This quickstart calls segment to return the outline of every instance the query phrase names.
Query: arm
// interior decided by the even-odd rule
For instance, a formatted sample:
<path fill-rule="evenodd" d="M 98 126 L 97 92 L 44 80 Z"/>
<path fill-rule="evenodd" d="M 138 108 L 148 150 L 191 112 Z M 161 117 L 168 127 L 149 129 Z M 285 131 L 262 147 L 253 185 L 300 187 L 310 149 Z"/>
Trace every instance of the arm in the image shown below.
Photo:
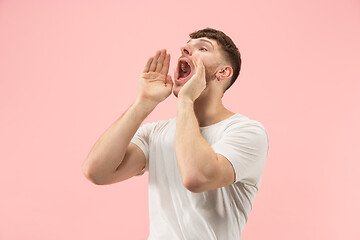
<path fill-rule="evenodd" d="M 172 90 L 172 81 L 169 75 L 167 75 L 170 61 L 170 56 L 164 48 L 162 51 L 158 51 L 154 57 L 150 57 L 139 80 L 139 94 L 134 103 L 119 119 L 110 126 L 94 145 L 83 165 L 82 169 L 84 174 L 88 179 L 97 184 L 105 184 L 114 182 L 114 178 L 122 179 L 127 170 L 135 171 L 133 165 L 138 163 L 131 158 L 137 158 L 140 154 L 133 154 L 136 150 L 128 147 L 132 138 L 142 122 L 158 104 L 169 96 Z M 121 164 L 126 157 L 130 158 L 125 160 L 123 165 Z"/>
<path fill-rule="evenodd" d="M 179 99 L 178 106 L 178 112 L 176 124 L 175 147 L 176 157 L 184 185 L 187 189 L 195 193 L 197 193 L 222 187 L 233 183 L 235 179 L 235 175 L 234 170 L 227 158 L 220 154 L 217 154 L 203 137 L 200 132 L 199 125 L 194 112 L 193 102 L 187 99 Z"/>
<path fill-rule="evenodd" d="M 197 193 L 217 188 L 228 185 L 234 182 L 235 176 L 233 167 L 227 159 L 223 156 L 214 152 L 214 151 L 201 134 L 198 122 L 194 110 L 194 102 L 199 96 L 206 86 L 205 75 L 205 70 L 201 60 L 194 55 L 194 64 L 196 68 L 196 72 L 192 78 L 183 86 L 178 95 L 178 111 L 176 124 L 175 143 L 175 149 L 176 157 L 183 183 L 186 188 L 192 192 Z"/>
<path fill-rule="evenodd" d="M 103 184 L 111 182 L 114 174 L 116 170 L 123 160 L 130 141 L 143 121 L 156 106 L 156 105 L 139 100 L 136 100 L 134 104 L 117 120 L 108 128 L 95 144 L 88 155 L 87 159 L 83 165 L 83 172 L 86 177 L 96 184 Z"/>
<path fill-rule="evenodd" d="M 201 135 L 198 122 L 194 112 L 193 101 L 183 98 L 178 100 L 178 111 L 176 124 L 175 143 L 176 158 L 178 162 L 179 169 L 185 186 L 190 189 L 202 182 L 206 182 L 207 180 L 208 172 L 212 172 L 217 160 L 217 156 L 211 147 Z"/>

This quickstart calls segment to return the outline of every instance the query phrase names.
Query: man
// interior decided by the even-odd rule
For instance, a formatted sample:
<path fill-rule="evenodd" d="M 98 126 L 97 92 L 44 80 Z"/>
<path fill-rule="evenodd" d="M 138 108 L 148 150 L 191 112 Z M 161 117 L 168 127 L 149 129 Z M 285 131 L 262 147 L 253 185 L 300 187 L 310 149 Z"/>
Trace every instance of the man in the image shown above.
<path fill-rule="evenodd" d="M 225 91 L 233 84 L 239 74 L 241 62 L 239 51 L 231 39 L 222 32 L 211 28 L 207 28 L 190 34 L 191 39 L 181 49 L 181 55 L 178 61 L 173 80 L 168 74 L 170 58 L 165 49 L 157 52 L 154 57 L 150 57 L 139 80 L 138 96 L 132 106 L 114 123 L 110 126 L 93 147 L 83 167 L 83 171 L 86 177 L 96 184 L 110 184 L 123 181 L 134 176 L 141 176 L 145 171 L 149 171 L 149 199 L 150 233 L 148 240 L 198 239 L 239 240 L 261 181 L 263 169 L 268 151 L 268 137 L 265 129 L 259 122 L 230 111 L 223 106 L 221 100 Z M 149 123 L 139 126 L 155 107 L 172 93 L 178 98 L 178 110 L 176 118 Z"/>

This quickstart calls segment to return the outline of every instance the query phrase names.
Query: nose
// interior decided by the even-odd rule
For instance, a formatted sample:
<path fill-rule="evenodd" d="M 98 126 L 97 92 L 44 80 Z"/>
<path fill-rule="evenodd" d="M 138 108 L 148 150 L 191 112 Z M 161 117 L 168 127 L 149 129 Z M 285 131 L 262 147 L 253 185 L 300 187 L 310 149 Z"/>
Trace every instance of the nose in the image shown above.
<path fill-rule="evenodd" d="M 188 45 L 184 45 L 186 46 L 181 47 L 181 52 L 183 55 L 187 55 L 191 56 L 192 55 L 192 51 L 190 46 Z"/>

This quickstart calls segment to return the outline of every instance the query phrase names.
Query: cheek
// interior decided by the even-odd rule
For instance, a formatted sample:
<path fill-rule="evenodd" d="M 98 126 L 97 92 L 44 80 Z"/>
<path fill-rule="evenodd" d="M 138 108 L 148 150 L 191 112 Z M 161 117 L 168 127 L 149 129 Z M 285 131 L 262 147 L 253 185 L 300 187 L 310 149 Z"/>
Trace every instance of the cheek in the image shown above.
<path fill-rule="evenodd" d="M 203 57 L 202 59 L 201 57 L 204 67 L 205 65 L 205 71 L 209 71 L 210 72 L 214 69 L 216 69 L 217 64 L 214 60 L 214 58 L 209 58 Z"/>
<path fill-rule="evenodd" d="M 214 66 L 207 66 L 209 67 L 205 67 L 205 74 L 206 78 L 208 81 L 215 77 L 216 69 L 216 67 Z"/>
<path fill-rule="evenodd" d="M 211 63 L 210 59 L 206 58 L 208 57 L 201 56 L 203 57 L 200 57 L 205 67 L 209 66 L 210 62 Z"/>

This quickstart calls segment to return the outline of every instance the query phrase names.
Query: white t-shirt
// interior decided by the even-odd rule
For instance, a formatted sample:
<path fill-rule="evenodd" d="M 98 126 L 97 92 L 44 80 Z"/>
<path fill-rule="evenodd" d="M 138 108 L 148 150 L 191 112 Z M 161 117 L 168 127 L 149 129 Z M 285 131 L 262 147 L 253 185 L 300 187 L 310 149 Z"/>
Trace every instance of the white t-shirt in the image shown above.
<path fill-rule="evenodd" d="M 177 163 L 175 152 L 175 140 L 176 118 L 143 124 L 137 131 L 131 141 L 142 149 L 146 158 L 146 165 L 142 172 L 136 176 L 141 176 L 145 171 L 149 171 L 149 208 L 150 234 L 147 240 L 239 240 L 261 182 L 263 170 L 268 151 L 268 135 L 261 123 L 236 113 L 229 118 L 209 126 L 200 127 L 200 132 L 215 152 L 223 155 L 229 160 L 235 170 L 236 178 L 234 183 L 220 188 L 199 193 L 193 193 L 184 187 Z"/>

